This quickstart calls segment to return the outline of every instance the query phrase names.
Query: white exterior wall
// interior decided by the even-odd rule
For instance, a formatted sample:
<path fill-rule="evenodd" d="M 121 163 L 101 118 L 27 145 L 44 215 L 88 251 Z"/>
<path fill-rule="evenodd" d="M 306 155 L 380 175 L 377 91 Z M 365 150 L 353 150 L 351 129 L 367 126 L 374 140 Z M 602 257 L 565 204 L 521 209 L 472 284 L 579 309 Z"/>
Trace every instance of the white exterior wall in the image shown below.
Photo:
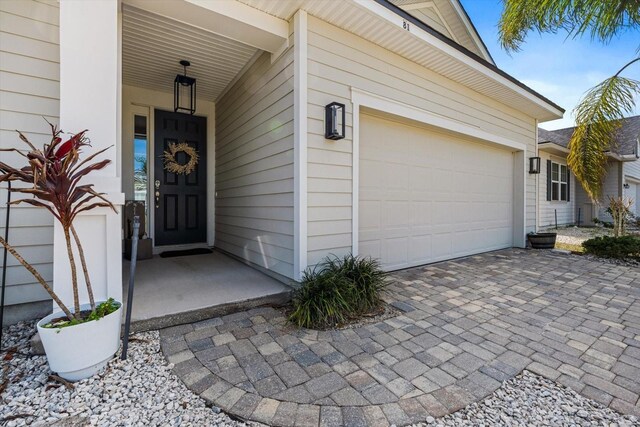
<path fill-rule="evenodd" d="M 606 211 L 608 204 L 608 196 L 617 197 L 622 196 L 622 173 L 623 167 L 621 162 L 614 160 L 609 160 L 607 168 L 607 173 L 602 189 L 601 203 L 596 208 L 597 218 L 602 221 L 611 222 L 612 220 L 611 216 Z"/>
<path fill-rule="evenodd" d="M 578 215 L 580 215 L 580 225 L 593 225 L 593 218 L 597 215 L 595 206 L 584 190 L 579 182 L 575 179 L 575 186 L 572 192 L 572 197 L 575 203 L 575 217 L 578 222 Z M 581 212 L 577 212 L 579 208 Z"/>
<path fill-rule="evenodd" d="M 537 175 L 539 180 L 539 188 L 538 197 L 540 205 L 539 215 L 540 213 L 539 224 L 540 227 L 546 227 L 555 226 L 555 212 L 557 212 L 557 217 L 558 225 L 574 224 L 577 218 L 576 191 L 576 182 L 572 172 L 570 175 L 570 201 L 547 201 L 547 160 L 564 165 L 567 164 L 566 158 L 558 156 L 542 151 L 538 153 L 541 158 L 541 173 Z M 584 215 L 581 219 L 584 220 Z"/>
<path fill-rule="evenodd" d="M 623 182 L 628 184 L 630 188 L 624 189 L 624 195 L 629 198 L 633 199 L 632 212 L 635 216 L 640 216 L 640 160 L 637 160 L 623 163 Z"/>
<path fill-rule="evenodd" d="M 534 154 L 536 124 L 534 119 L 441 76 L 376 45 L 309 15 L 308 55 L 308 264 L 312 266 L 331 253 L 338 255 L 352 252 L 352 122 L 351 87 L 355 88 L 421 109 L 511 140 L 527 146 L 528 157 Z M 338 141 L 324 139 L 324 105 L 334 101 L 344 103 L 346 107 L 346 138 Z M 535 176 L 526 176 L 526 231 L 534 231 L 536 223 Z"/>
<path fill-rule="evenodd" d="M 624 176 L 629 177 L 636 180 L 640 180 L 640 160 L 636 160 L 634 161 L 624 162 L 623 165 Z"/>
<path fill-rule="evenodd" d="M 81 183 L 92 183 L 96 191 L 104 194 L 114 205 L 116 212 L 108 208 L 99 208 L 79 213 L 74 222 L 74 226 L 84 246 L 84 250 L 94 295 L 97 303 L 111 297 L 120 302 L 122 296 L 121 227 L 120 208 L 124 201 L 120 177 L 121 119 L 120 9 L 118 3 L 110 0 L 95 0 L 91 2 L 79 2 L 71 0 L 60 0 L 60 126 L 67 131 L 89 130 L 88 135 L 91 140 L 91 147 L 86 149 L 85 155 L 90 155 L 100 150 L 107 149 L 98 159 L 110 159 L 111 163 L 81 180 Z M 73 298 L 69 261 L 65 250 L 66 244 L 61 224 L 54 222 L 54 290 L 65 304 L 71 305 Z M 78 278 L 78 295 L 81 304 L 89 301 L 82 274 Z"/>
<path fill-rule="evenodd" d="M 20 141 L 15 130 L 21 130 L 37 147 L 51 140 L 50 128 L 42 117 L 55 124 L 59 122 L 60 100 L 59 9 L 56 1 L 12 0 L 1 0 L 0 5 L 0 147 L 25 149 L 26 145 Z M 45 210 L 25 205 L 14 205 L 11 209 L 11 218 L 9 240 L 27 261 L 31 262 L 47 281 L 53 281 L 53 218 Z M 50 300 L 49 296 L 28 272 L 9 254 L 7 261 L 7 276 L 6 305 L 11 305 Z M 50 311 L 50 303 L 41 303 L 35 311 L 24 306 L 18 311 L 9 307 L 6 312 L 7 321 L 12 322 Z M 4 237 L 4 220 L 6 213 L 6 190 L 0 190 L 0 202 L 1 232 Z M 25 160 L 17 154 L 2 152 L 2 160 L 13 165 L 20 165 Z M 13 194 L 14 201 L 20 195 Z"/>
<path fill-rule="evenodd" d="M 293 154 L 294 140 L 293 123 L 294 113 L 293 48 L 291 43 L 289 48 L 271 64 L 271 54 L 265 53 L 259 57 L 216 104 L 216 174 L 215 241 L 217 247 L 281 277 L 293 278 L 294 238 L 294 173 Z"/>

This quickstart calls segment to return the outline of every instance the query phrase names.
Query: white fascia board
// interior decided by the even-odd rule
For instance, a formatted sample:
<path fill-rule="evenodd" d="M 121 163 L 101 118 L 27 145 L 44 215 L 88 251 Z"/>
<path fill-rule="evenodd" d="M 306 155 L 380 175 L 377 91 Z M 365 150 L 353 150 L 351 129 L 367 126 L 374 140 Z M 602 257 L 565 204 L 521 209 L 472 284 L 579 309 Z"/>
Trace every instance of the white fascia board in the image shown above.
<path fill-rule="evenodd" d="M 428 111 L 386 98 L 355 88 L 351 88 L 352 99 L 352 103 L 422 123 L 482 140 L 489 143 L 498 145 L 512 149 L 515 151 L 526 151 L 526 145 L 516 141 L 479 129 L 478 128 Z"/>
<path fill-rule="evenodd" d="M 219 1 L 213 0 L 122 0 L 125 4 L 197 27 L 215 34 L 273 53 L 278 51 L 284 43 L 288 42 L 288 22 L 284 20 L 234 0 Z"/>
<path fill-rule="evenodd" d="M 308 239 L 307 208 L 307 124 L 308 120 L 307 63 L 308 53 L 307 39 L 308 19 L 307 12 L 299 9 L 294 16 L 294 147 L 294 280 L 300 281 L 308 263 L 307 244 Z"/>
<path fill-rule="evenodd" d="M 409 30 L 403 30 L 406 32 L 426 43 L 436 48 L 453 59 L 465 64 L 477 72 L 512 90 L 541 108 L 549 112 L 554 118 L 563 118 L 563 112 L 555 107 L 529 92 L 495 71 L 484 65 L 474 60 L 465 54 L 432 35 L 416 25 L 412 25 Z M 397 26 L 399 29 L 403 29 L 404 18 L 376 2 L 369 0 L 351 0 L 353 3 L 366 10 Z M 552 120 L 552 118 L 548 118 L 545 120 Z"/>
<path fill-rule="evenodd" d="M 450 2 L 456 11 L 475 43 L 482 52 L 485 59 L 495 65 L 495 63 L 492 58 L 485 45 L 481 40 L 479 35 L 473 26 L 466 13 L 462 8 L 459 0 L 453 0 Z"/>
<path fill-rule="evenodd" d="M 542 142 L 544 143 L 539 143 L 538 146 L 539 150 L 542 151 L 551 153 L 555 154 L 556 153 L 567 154 L 569 153 L 569 149 L 561 145 L 550 142 Z"/>

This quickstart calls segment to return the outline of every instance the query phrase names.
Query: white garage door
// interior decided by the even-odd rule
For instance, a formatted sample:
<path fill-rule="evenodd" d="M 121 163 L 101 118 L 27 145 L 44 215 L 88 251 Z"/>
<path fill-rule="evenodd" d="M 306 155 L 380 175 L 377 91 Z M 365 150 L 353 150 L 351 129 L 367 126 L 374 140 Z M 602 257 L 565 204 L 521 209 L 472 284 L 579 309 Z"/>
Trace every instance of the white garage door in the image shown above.
<path fill-rule="evenodd" d="M 369 115 L 362 113 L 360 130 L 359 223 L 359 254 L 379 259 L 388 271 L 513 246 L 513 153 L 458 137 Z"/>

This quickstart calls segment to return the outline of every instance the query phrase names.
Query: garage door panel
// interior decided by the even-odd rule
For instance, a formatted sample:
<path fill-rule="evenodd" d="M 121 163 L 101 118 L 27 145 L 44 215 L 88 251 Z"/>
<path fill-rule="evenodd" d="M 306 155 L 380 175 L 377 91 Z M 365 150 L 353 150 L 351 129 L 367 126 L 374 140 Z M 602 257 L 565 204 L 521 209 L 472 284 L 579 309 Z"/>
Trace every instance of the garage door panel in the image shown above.
<path fill-rule="evenodd" d="M 409 256 L 409 260 L 413 265 L 417 265 L 422 264 L 426 262 L 432 258 L 432 235 L 418 235 L 410 239 Z"/>
<path fill-rule="evenodd" d="M 510 152 L 438 132 L 368 115 L 362 115 L 360 140 L 359 229 L 359 254 L 379 258 L 386 269 L 398 269 L 511 246 L 513 237 L 512 203 L 513 193 L 513 156 Z"/>
<path fill-rule="evenodd" d="M 368 256 L 379 260 L 383 259 L 381 251 L 382 241 L 378 240 L 371 239 L 367 239 L 360 243 L 360 251 L 363 256 Z"/>
<path fill-rule="evenodd" d="M 408 228 L 410 224 L 409 217 L 409 203 L 405 201 L 388 200 L 383 204 L 384 208 L 384 226 L 389 229 L 397 228 L 399 227 Z"/>
<path fill-rule="evenodd" d="M 395 266 L 400 266 L 408 264 L 408 257 L 409 237 L 400 237 L 398 238 L 389 238 L 385 240 L 382 246 L 382 250 L 384 255 L 383 258 L 388 265 Z"/>
<path fill-rule="evenodd" d="M 384 181 L 384 176 L 380 172 L 384 167 L 384 162 L 375 161 L 364 159 L 362 159 L 360 163 L 361 185 L 363 189 L 372 188 L 376 189 L 380 187 Z"/>
<path fill-rule="evenodd" d="M 382 227 L 381 212 L 381 201 L 373 201 L 369 200 L 361 203 L 359 211 L 359 221 L 361 230 L 378 230 Z"/>

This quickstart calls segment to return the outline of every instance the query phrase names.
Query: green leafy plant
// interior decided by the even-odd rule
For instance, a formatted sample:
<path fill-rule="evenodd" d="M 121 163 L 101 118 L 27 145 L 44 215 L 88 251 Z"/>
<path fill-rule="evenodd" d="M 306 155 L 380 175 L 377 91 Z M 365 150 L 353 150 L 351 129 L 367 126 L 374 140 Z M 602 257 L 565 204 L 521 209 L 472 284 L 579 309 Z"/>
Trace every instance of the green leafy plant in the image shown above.
<path fill-rule="evenodd" d="M 97 311 L 83 249 L 78 235 L 73 224 L 78 214 L 100 207 L 115 208 L 102 194 L 95 191 L 93 185 L 83 181 L 87 175 L 108 166 L 111 160 L 107 159 L 91 163 L 93 159 L 106 151 L 109 147 L 81 159 L 81 151 L 91 143 L 86 136 L 87 129 L 72 135 L 63 143 L 62 131 L 51 123 L 51 140 L 40 149 L 30 142 L 24 134 L 18 132 L 19 138 L 28 146 L 27 150 L 13 149 L 4 149 L 0 151 L 11 151 L 23 156 L 27 164 L 15 167 L 0 161 L 0 182 L 16 182 L 20 185 L 11 187 L 11 192 L 25 195 L 30 197 L 13 201 L 12 205 L 23 203 L 48 210 L 61 225 L 65 238 L 67 254 L 70 265 L 74 308 L 73 312 L 64 304 L 50 286 L 31 264 L 24 259 L 10 244 L 0 237 L 0 243 L 34 276 L 64 313 L 69 321 L 82 321 L 84 318 L 80 308 L 76 259 L 71 246 L 75 243 L 83 272 L 92 314 Z"/>
<path fill-rule="evenodd" d="M 633 259 L 640 260 L 640 238 L 633 236 L 625 236 L 617 237 L 603 236 L 587 240 L 583 244 L 586 253 L 606 258 L 627 259 Z"/>
<path fill-rule="evenodd" d="M 116 301 L 112 298 L 109 298 L 108 300 L 97 305 L 95 310 L 87 311 L 86 315 L 79 319 L 77 318 L 70 319 L 66 318 L 61 318 L 53 319 L 48 323 L 42 326 L 46 328 L 62 328 L 76 325 L 100 319 L 116 311 L 120 308 L 121 304 Z"/>
<path fill-rule="evenodd" d="M 300 286 L 294 293 L 292 301 L 293 309 L 289 316 L 289 320 L 299 327 L 314 328 L 325 328 L 343 324 L 350 319 L 372 311 L 380 306 L 380 294 L 385 285 L 385 273 L 381 270 L 378 262 L 369 258 L 361 258 L 348 255 L 342 258 L 330 256 L 312 270 L 305 271 Z"/>

